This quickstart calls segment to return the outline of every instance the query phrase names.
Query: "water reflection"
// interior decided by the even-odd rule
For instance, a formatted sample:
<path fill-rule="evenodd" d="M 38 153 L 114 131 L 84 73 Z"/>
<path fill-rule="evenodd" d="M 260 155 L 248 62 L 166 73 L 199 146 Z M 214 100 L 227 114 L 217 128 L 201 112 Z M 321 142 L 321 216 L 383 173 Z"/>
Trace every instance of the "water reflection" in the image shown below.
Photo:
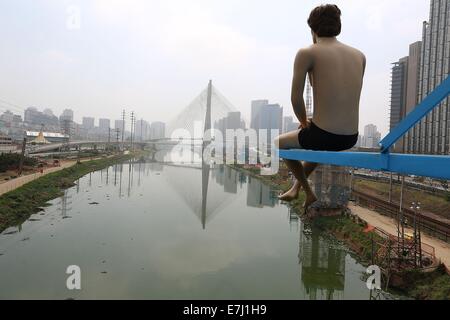
<path fill-rule="evenodd" d="M 11 228 L 0 236 L 0 298 L 66 298 L 70 295 L 77 294 L 76 298 L 199 299 L 369 299 L 369 294 L 361 277 L 364 268 L 354 261 L 344 249 L 323 237 L 319 231 L 308 229 L 294 212 L 278 202 L 272 189 L 258 180 L 224 166 L 213 167 L 185 162 L 164 164 L 153 159 L 139 159 L 105 169 L 80 179 L 75 187 L 68 190 L 46 210 L 40 221 L 29 221 L 18 228 Z M 77 262 L 89 277 L 83 292 L 71 293 L 64 288 L 66 266 Z M 31 277 L 32 270 L 42 270 L 42 278 Z M 27 264 L 17 263 L 26 260 Z"/>
<path fill-rule="evenodd" d="M 249 177 L 247 187 L 248 188 L 247 195 L 247 206 L 256 208 L 271 207 L 273 208 L 278 203 L 278 199 L 274 195 L 273 191 L 270 186 L 264 184 L 259 180 L 255 178 Z"/>
<path fill-rule="evenodd" d="M 345 256 L 348 254 L 340 248 L 330 246 L 330 243 L 323 239 L 319 232 L 314 232 L 310 229 L 306 228 L 302 225 L 300 236 L 299 262 L 302 269 L 302 280 L 305 291 L 309 299 L 314 300 L 321 299 L 332 300 L 344 298 L 345 280 Z"/>
<path fill-rule="evenodd" d="M 65 219 L 70 217 L 68 213 L 72 210 L 72 204 L 73 204 L 71 200 L 72 198 L 73 197 L 69 195 L 69 190 L 65 190 L 62 197 L 60 199 L 59 208 L 58 208 L 61 212 L 61 216 Z"/>

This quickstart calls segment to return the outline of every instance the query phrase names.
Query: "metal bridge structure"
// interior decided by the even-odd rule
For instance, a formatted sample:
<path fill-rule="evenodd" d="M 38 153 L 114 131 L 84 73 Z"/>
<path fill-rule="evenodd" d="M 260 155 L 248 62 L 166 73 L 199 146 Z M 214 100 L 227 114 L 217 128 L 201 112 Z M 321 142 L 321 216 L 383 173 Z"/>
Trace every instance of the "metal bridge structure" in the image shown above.
<path fill-rule="evenodd" d="M 162 159 L 155 159 L 154 163 L 164 164 L 167 180 L 181 197 L 191 210 L 198 218 L 204 230 L 208 223 L 214 219 L 230 202 L 230 195 L 218 196 L 217 185 L 210 183 L 211 177 L 215 175 L 217 170 L 203 159 L 204 151 L 213 140 L 211 133 L 215 121 L 225 117 L 231 112 L 237 110 L 218 91 L 210 81 L 206 89 L 176 117 L 168 125 L 168 133 L 172 138 L 161 139 L 144 142 L 143 145 L 162 150 L 156 154 L 157 158 L 159 153 Z M 170 162 L 164 159 L 164 155 L 171 152 L 171 148 L 181 146 L 180 150 L 187 149 L 192 153 L 199 153 L 200 163 Z M 178 170 L 183 170 L 183 174 L 189 176 L 187 183 L 179 178 Z"/>
<path fill-rule="evenodd" d="M 212 139 L 210 131 L 214 126 L 215 122 L 227 116 L 229 112 L 237 111 L 236 109 L 213 85 L 211 80 L 207 87 L 185 108 L 167 124 L 167 134 L 172 138 L 164 138 L 141 141 L 137 140 L 132 143 L 129 141 L 73 141 L 62 143 L 57 143 L 46 145 L 29 147 L 27 151 L 28 155 L 35 155 L 49 153 L 57 153 L 62 150 L 78 150 L 82 148 L 99 148 L 116 147 L 129 148 L 133 146 L 138 147 L 148 147 L 155 150 L 168 149 L 181 145 L 193 147 L 203 147 L 204 143 L 210 143 Z"/>
<path fill-rule="evenodd" d="M 430 112 L 439 106 L 441 102 L 447 98 L 450 94 L 450 76 L 432 92 L 395 128 L 380 142 L 380 150 L 378 153 L 362 152 L 331 152 L 300 150 L 279 150 L 280 158 L 291 160 L 303 161 L 347 167 L 368 169 L 376 171 L 380 171 L 396 173 L 404 175 L 411 175 L 450 180 L 450 155 L 444 155 L 395 154 L 390 151 L 392 146 L 402 138 L 406 133 L 423 119 Z"/>

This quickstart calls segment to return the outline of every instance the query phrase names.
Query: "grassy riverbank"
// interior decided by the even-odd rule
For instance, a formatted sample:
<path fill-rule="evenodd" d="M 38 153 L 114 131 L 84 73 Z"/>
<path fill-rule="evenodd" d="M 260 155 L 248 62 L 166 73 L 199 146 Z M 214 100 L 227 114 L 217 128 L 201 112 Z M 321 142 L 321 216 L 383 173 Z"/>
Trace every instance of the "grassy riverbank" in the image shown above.
<path fill-rule="evenodd" d="M 372 235 L 363 231 L 368 227 L 357 219 L 343 213 L 340 217 L 320 217 L 308 222 L 320 230 L 331 235 L 346 244 L 359 258 L 361 264 L 368 266 L 371 264 L 372 249 Z M 398 275 L 402 279 L 400 287 L 390 288 L 393 293 L 416 299 L 446 300 L 450 299 L 450 276 L 446 273 L 444 265 L 437 270 L 426 274 L 416 271 L 405 272 Z M 231 166 L 237 170 L 243 172 L 268 184 L 281 191 L 287 191 L 290 187 L 290 182 L 286 172 L 272 176 L 260 176 L 259 169 L 255 168 L 240 166 Z M 295 211 L 300 212 L 304 200 L 303 195 L 299 199 L 289 204 Z"/>
<path fill-rule="evenodd" d="M 89 173 L 106 168 L 114 164 L 128 160 L 136 156 L 131 154 L 129 155 L 120 155 L 108 158 L 80 163 L 57 172 L 46 175 L 0 197 L 0 232 L 11 226 L 19 225 L 25 221 L 32 215 L 42 210 L 50 200 L 57 198 L 62 195 L 64 190 L 73 186 L 75 181 Z"/>
<path fill-rule="evenodd" d="M 392 281 L 389 290 L 393 293 L 415 299 L 426 300 L 450 300 L 450 277 L 446 272 L 445 268 L 442 264 L 436 271 L 426 273 L 418 271 L 404 271 L 395 275 L 399 280 L 394 287 Z M 351 250 L 357 254 L 361 263 L 366 266 L 371 265 L 372 245 L 372 235 L 363 231 L 367 226 L 347 216 L 344 215 L 340 217 L 324 217 L 316 218 L 313 222 L 314 226 L 325 232 L 331 234 L 339 240 L 345 243 Z"/>

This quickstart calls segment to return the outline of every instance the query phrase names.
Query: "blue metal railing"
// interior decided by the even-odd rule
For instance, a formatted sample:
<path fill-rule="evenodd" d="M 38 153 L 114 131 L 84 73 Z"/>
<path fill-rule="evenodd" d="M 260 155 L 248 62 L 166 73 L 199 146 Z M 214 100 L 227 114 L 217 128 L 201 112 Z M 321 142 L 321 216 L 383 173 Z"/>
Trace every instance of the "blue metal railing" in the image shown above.
<path fill-rule="evenodd" d="M 421 121 L 426 115 L 440 104 L 450 93 L 450 76 L 445 80 L 429 95 L 410 113 L 406 116 L 404 120 L 400 122 L 398 126 L 382 140 L 380 144 L 383 152 L 387 151 L 415 125 Z"/>
<path fill-rule="evenodd" d="M 393 172 L 408 175 L 424 176 L 439 179 L 446 179 L 450 180 L 450 156 L 415 155 L 409 154 L 391 154 L 389 150 L 400 139 L 415 125 L 421 121 L 426 115 L 440 104 L 444 99 L 450 95 L 450 77 L 448 77 L 409 114 L 397 127 L 380 142 L 381 149 L 379 153 L 351 152 L 329 152 L 302 150 L 280 150 L 280 157 L 285 159 L 311 162 L 334 165 L 368 169 L 382 171 Z"/>

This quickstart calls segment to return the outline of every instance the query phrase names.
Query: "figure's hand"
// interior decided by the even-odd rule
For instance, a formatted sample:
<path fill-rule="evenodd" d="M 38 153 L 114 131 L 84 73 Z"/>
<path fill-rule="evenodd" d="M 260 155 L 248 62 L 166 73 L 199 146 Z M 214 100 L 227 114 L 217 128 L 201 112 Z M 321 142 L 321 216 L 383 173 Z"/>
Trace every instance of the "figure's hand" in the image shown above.
<path fill-rule="evenodd" d="M 299 129 L 308 129 L 311 125 L 311 119 L 307 120 L 305 123 L 301 123 Z"/>

